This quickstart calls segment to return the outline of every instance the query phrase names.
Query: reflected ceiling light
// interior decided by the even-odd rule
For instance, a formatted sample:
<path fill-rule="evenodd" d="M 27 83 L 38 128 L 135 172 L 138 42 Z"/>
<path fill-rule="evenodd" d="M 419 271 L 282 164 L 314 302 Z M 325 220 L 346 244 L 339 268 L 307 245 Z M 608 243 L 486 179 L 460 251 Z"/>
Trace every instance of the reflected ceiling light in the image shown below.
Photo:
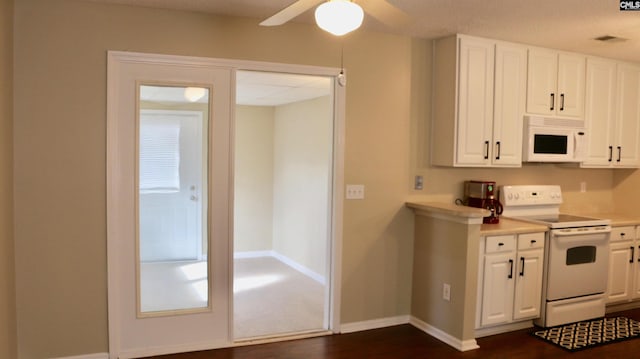
<path fill-rule="evenodd" d="M 186 87 L 184 91 L 184 98 L 191 102 L 196 102 L 205 96 L 206 92 L 206 88 L 196 87 Z"/>
<path fill-rule="evenodd" d="M 359 28 L 363 22 L 364 12 L 360 6 L 351 1 L 345 0 L 330 0 L 317 7 L 315 14 L 316 24 L 322 29 L 337 36 L 341 36 Z"/>

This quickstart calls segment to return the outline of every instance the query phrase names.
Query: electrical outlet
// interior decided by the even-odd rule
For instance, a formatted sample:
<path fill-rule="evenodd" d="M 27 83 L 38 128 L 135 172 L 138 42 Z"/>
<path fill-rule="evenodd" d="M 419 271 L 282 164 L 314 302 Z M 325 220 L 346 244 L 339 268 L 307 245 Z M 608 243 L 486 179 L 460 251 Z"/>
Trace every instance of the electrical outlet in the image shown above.
<path fill-rule="evenodd" d="M 347 185 L 346 188 L 346 199 L 364 199 L 364 195 L 365 187 L 364 185 Z"/>
<path fill-rule="evenodd" d="M 580 182 L 580 192 L 585 193 L 587 190 L 587 183 L 585 181 L 581 181 L 583 182 Z"/>
<path fill-rule="evenodd" d="M 414 189 L 417 190 L 421 190 L 423 189 L 424 179 L 423 181 L 423 176 L 417 175 L 415 176 Z"/>
<path fill-rule="evenodd" d="M 443 289 L 442 296 L 443 294 L 443 299 L 447 301 L 450 301 L 451 297 L 451 289 L 450 284 L 446 283 L 444 283 L 443 285 Z"/>

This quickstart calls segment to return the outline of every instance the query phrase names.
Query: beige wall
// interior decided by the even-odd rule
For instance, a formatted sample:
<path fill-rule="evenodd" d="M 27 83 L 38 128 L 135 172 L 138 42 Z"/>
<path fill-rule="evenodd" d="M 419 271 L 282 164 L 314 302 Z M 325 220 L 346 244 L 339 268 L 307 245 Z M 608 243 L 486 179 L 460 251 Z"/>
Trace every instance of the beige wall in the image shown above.
<path fill-rule="evenodd" d="M 640 216 L 640 204 L 638 203 L 640 199 L 640 171 L 636 170 L 616 170 L 614 175 L 615 187 L 614 191 L 615 207 L 615 212 L 632 216 Z"/>
<path fill-rule="evenodd" d="M 276 107 L 275 117 L 274 164 L 274 231 L 273 242 L 275 251 L 306 267 L 319 275 L 324 276 L 326 271 L 326 262 L 328 227 L 328 212 L 331 181 L 330 177 L 332 162 L 332 146 L 333 102 L 326 96 L 315 99 Z"/>
<path fill-rule="evenodd" d="M 236 106 L 235 139 L 234 212 L 234 251 L 238 252 L 247 251 L 264 251 L 273 249 L 273 184 L 274 160 L 273 156 L 274 148 L 274 107 L 258 106 Z"/>
<path fill-rule="evenodd" d="M 22 358 L 67 356 L 107 351 L 105 168 L 106 50 L 120 50 L 254 60 L 337 67 L 340 63 L 341 48 L 344 43 L 344 62 L 349 78 L 346 117 L 346 180 L 350 183 L 364 183 L 367 187 L 367 200 L 346 203 L 344 219 L 342 318 L 346 323 L 409 313 L 412 241 L 412 214 L 403 209 L 409 175 L 409 91 L 412 44 L 417 43 L 424 48 L 428 43 L 397 36 L 359 33 L 338 40 L 313 26 L 292 23 L 282 27 L 265 29 L 257 25 L 257 20 L 220 18 L 208 15 L 60 0 L 22 0 L 16 3 L 16 112 L 15 135 L 17 291 L 20 353 Z"/>
<path fill-rule="evenodd" d="M 13 0 L 0 0 L 0 7 L 0 358 L 16 358 L 16 340 L 15 291 L 13 220 L 13 141 L 12 137 L 13 127 L 13 83 L 12 79 L 13 63 Z"/>
<path fill-rule="evenodd" d="M 403 206 L 408 197 L 451 200 L 461 194 L 464 179 L 493 179 L 501 183 L 560 183 L 567 194 L 567 208 L 592 207 L 603 210 L 613 206 L 613 175 L 611 170 L 580 170 L 547 165 L 508 170 L 435 169 L 428 165 L 431 41 L 359 31 L 338 40 L 310 25 L 292 23 L 274 28 L 259 27 L 256 19 L 233 19 L 201 14 L 62 0 L 21 0 L 15 2 L 15 81 L 14 88 L 15 236 L 19 348 L 21 359 L 66 356 L 107 351 L 106 214 L 105 182 L 106 50 L 117 50 L 253 60 L 337 67 L 340 63 L 340 52 L 344 45 L 344 63 L 348 75 L 345 156 L 345 183 L 366 185 L 366 200 L 345 202 L 344 211 L 341 315 L 344 323 L 409 314 L 413 244 L 413 214 Z M 411 189 L 414 174 L 424 174 L 426 189 L 418 192 Z M 587 181 L 587 194 L 578 191 L 580 181 Z"/>

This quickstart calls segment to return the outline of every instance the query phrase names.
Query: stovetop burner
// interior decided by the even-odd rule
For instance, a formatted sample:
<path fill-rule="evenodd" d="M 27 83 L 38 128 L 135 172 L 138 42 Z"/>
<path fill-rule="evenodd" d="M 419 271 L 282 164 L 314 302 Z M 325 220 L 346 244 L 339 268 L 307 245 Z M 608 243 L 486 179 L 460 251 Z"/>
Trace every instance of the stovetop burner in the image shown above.
<path fill-rule="evenodd" d="M 609 225 L 610 221 L 606 219 L 601 219 L 597 218 L 580 216 L 561 213 L 554 215 L 542 215 L 532 216 L 512 217 L 514 218 L 547 225 L 551 228 L 566 228 L 585 227 Z"/>
<path fill-rule="evenodd" d="M 611 224 L 609 220 L 582 216 L 562 213 L 559 210 L 562 203 L 562 193 L 559 185 L 519 185 L 517 186 L 501 186 L 500 197 L 503 206 L 503 216 L 532 222 L 546 225 L 550 228 L 554 229 L 584 227 L 603 226 Z"/>

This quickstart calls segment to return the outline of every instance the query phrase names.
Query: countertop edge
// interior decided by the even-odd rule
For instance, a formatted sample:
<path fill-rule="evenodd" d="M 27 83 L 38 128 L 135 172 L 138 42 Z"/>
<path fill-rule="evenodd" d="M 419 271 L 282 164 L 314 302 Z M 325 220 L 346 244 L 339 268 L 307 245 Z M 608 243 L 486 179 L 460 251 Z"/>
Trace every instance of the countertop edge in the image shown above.
<path fill-rule="evenodd" d="M 484 209 L 445 203 L 431 202 L 406 202 L 405 205 L 409 208 L 414 209 L 418 215 L 418 211 L 430 212 L 452 216 L 466 218 L 481 218 L 490 215 L 490 211 Z"/>

